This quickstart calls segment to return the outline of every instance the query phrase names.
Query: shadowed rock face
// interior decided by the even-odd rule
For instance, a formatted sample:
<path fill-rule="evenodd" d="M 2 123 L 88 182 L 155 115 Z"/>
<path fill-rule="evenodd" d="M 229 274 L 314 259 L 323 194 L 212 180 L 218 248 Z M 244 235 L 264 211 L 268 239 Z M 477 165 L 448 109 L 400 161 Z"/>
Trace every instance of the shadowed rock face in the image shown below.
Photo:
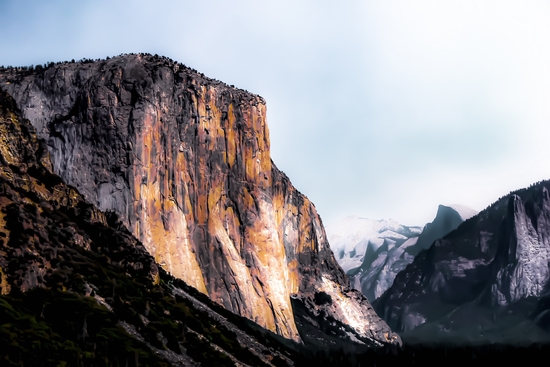
<path fill-rule="evenodd" d="M 550 253 L 550 216 L 549 181 L 544 181 L 536 185 L 511 193 L 459 226 L 455 231 L 438 240 L 427 250 L 420 252 L 411 265 L 397 275 L 393 285 L 374 304 L 379 313 L 394 330 L 406 332 L 403 336 L 421 341 L 446 338 L 463 341 L 519 342 L 548 341 L 550 336 L 537 326 L 543 314 L 547 313 L 548 298 Z"/>
<path fill-rule="evenodd" d="M 398 342 L 399 338 L 374 313 L 347 285 L 347 278 L 332 256 L 321 221 L 312 203 L 292 186 L 289 179 L 271 162 L 265 101 L 260 97 L 213 80 L 170 60 L 146 55 L 129 55 L 95 63 L 67 63 L 32 72 L 4 71 L 0 73 L 0 86 L 14 97 L 26 118 L 32 122 L 41 138 L 47 141 L 55 173 L 104 211 L 114 211 L 162 267 L 235 313 L 242 315 L 287 338 L 300 340 L 291 302 L 291 295 L 302 300 L 309 312 L 350 325 L 354 337 L 378 343 Z M 315 305 L 314 298 L 320 291 L 332 296 L 331 307 Z"/>
<path fill-rule="evenodd" d="M 436 216 L 433 221 L 425 225 L 420 235 L 416 244 L 408 249 L 407 252 L 414 257 L 421 251 L 429 248 L 433 244 L 435 240 L 442 238 L 450 232 L 456 229 L 461 223 L 475 215 L 477 211 L 467 207 L 455 205 L 447 206 L 439 204 Z"/>

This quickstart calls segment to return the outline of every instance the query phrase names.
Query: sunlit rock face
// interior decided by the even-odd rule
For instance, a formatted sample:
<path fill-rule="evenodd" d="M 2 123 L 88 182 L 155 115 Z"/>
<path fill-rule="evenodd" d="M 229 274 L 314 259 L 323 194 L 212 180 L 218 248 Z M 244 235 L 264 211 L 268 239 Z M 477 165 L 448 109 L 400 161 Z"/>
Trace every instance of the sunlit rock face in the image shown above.
<path fill-rule="evenodd" d="M 199 292 L 163 271 L 144 247 L 111 213 L 103 213 L 90 203 L 73 187 L 68 185 L 52 172 L 52 166 L 45 141 L 37 138 L 34 127 L 22 117 L 16 103 L 7 93 L 0 91 L 0 305 L 2 365 L 36 365 L 36 361 L 44 361 L 43 365 L 73 365 L 76 359 L 79 366 L 128 365 L 128 359 L 133 366 L 274 366 L 291 366 L 307 365 L 307 359 L 294 353 L 292 344 L 274 338 L 252 323 L 243 323 L 242 317 L 231 314 Z"/>
<path fill-rule="evenodd" d="M 55 173 L 74 186 L 102 210 L 115 212 L 121 220 L 145 246 L 163 268 L 206 294 L 227 308 L 287 338 L 300 341 L 290 296 L 312 303 L 317 292 L 330 291 L 335 306 L 324 310 L 322 316 L 350 326 L 355 337 L 380 343 L 399 342 L 399 338 L 375 314 L 368 303 L 347 286 L 348 280 L 331 253 L 321 221 L 312 203 L 292 186 L 289 180 L 271 161 L 265 102 L 261 97 L 207 78 L 201 74 L 165 58 L 147 55 L 127 55 L 103 61 L 60 64 L 32 72 L 9 70 L 0 73 L 0 86 L 12 95 L 41 138 L 47 141 Z M 354 312 L 357 307 L 371 317 L 362 323 Z"/>
<path fill-rule="evenodd" d="M 461 224 L 457 229 L 435 243 L 427 250 L 420 252 L 411 265 L 398 274 L 393 284 L 374 304 L 380 315 L 396 330 L 403 332 L 402 337 L 421 341 L 450 339 L 464 341 L 517 342 L 550 341 L 550 335 L 542 328 L 547 327 L 550 252 L 550 218 L 549 181 L 544 181 L 525 189 L 519 190 L 502 198 L 475 216 Z"/>

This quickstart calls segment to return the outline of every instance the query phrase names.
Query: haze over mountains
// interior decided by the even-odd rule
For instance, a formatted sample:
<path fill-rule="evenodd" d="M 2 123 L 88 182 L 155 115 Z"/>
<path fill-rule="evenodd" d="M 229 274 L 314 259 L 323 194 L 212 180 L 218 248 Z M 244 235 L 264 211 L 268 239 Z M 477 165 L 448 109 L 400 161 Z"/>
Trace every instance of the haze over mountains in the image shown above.
<path fill-rule="evenodd" d="M 405 227 L 393 221 L 373 220 L 356 217 L 348 217 L 326 228 L 336 257 L 350 278 L 354 287 L 362 291 L 373 303 L 380 316 L 409 343 L 457 343 L 461 345 L 482 345 L 499 343 L 507 345 L 526 345 L 550 342 L 550 319 L 548 311 L 550 304 L 550 260 L 550 216 L 549 181 L 544 181 L 505 196 L 478 214 L 469 208 L 457 205 L 439 206 L 436 217 L 419 232 L 419 227 Z"/>
<path fill-rule="evenodd" d="M 327 227 L 328 238 L 332 249 L 338 262 L 349 277 L 353 287 L 361 291 L 371 302 L 378 298 L 392 285 L 396 275 L 412 262 L 414 258 L 421 250 L 429 248 L 433 242 L 455 229 L 465 220 L 476 214 L 475 210 L 464 206 L 456 205 L 446 206 L 440 205 L 433 221 L 425 225 L 424 228 L 404 226 L 392 220 L 375 220 L 353 216 L 341 219 Z"/>
<path fill-rule="evenodd" d="M 362 292 L 371 302 L 390 286 L 395 276 L 394 272 L 412 262 L 412 256 L 403 251 L 416 243 L 422 227 L 406 227 L 394 221 L 374 220 L 354 216 L 344 218 L 327 227 L 328 239 L 337 260 L 350 279 L 351 285 Z"/>

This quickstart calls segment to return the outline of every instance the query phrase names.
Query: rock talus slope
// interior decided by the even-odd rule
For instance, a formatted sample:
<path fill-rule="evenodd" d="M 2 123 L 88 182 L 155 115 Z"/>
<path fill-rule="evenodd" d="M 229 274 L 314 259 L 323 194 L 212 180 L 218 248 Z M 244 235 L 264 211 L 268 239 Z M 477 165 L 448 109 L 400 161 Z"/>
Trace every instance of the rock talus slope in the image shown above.
<path fill-rule="evenodd" d="M 300 341 L 293 310 L 297 300 L 303 304 L 308 313 L 350 325 L 353 336 L 378 343 L 399 342 L 399 338 L 347 284 L 347 278 L 332 256 L 321 221 L 312 203 L 292 186 L 289 179 L 271 162 L 265 100 L 260 97 L 207 78 L 195 71 L 165 58 L 141 54 L 128 55 L 97 62 L 65 63 L 31 71 L 12 69 L 0 72 L 0 88 L 10 93 L 37 130 L 38 136 L 47 141 L 55 173 L 104 211 L 113 211 L 147 249 L 164 269 L 201 291 L 231 311 L 248 318 L 286 338 Z M 330 304 L 315 302 L 316 294 L 330 294 Z"/>

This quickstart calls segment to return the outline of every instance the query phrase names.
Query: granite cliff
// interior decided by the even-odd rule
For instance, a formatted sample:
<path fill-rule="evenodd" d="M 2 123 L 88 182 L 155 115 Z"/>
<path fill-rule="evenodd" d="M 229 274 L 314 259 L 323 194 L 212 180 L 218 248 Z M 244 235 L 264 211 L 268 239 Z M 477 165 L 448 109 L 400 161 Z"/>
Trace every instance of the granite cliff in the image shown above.
<path fill-rule="evenodd" d="M 33 126 L 23 118 L 9 95 L 0 91 L 0 346 L 0 361 L 2 366 L 161 366 L 289 366 L 313 363 L 299 354 L 294 343 L 283 343 L 253 323 L 226 310 L 180 280 L 171 276 L 158 266 L 140 242 L 110 213 L 103 213 L 90 203 L 73 187 L 66 185 L 53 171 L 46 144 L 37 138 Z"/>
<path fill-rule="evenodd" d="M 52 64 L 45 68 L 0 70 L 0 88 L 13 96 L 22 113 L 35 127 L 39 138 L 46 140 L 52 164 L 52 171 L 78 190 L 84 198 L 105 212 L 113 213 L 145 247 L 161 267 L 236 314 L 241 315 L 282 336 L 297 341 L 333 335 L 367 344 L 400 343 L 399 339 L 375 313 L 366 298 L 348 286 L 348 279 L 332 255 L 321 220 L 311 202 L 291 185 L 289 179 L 271 162 L 265 102 L 261 97 L 223 84 L 164 57 L 139 54 L 122 56 L 102 61 Z"/>
<path fill-rule="evenodd" d="M 374 303 L 375 307 L 392 328 L 403 333 L 403 338 L 410 341 L 446 341 L 474 343 L 517 343 L 550 342 L 550 335 L 548 325 L 548 297 L 550 266 L 550 181 L 543 181 L 525 189 L 518 190 L 502 198 L 478 214 L 459 225 L 457 229 L 437 240 L 426 250 L 421 251 L 407 268 L 398 274 L 392 286 Z"/>

